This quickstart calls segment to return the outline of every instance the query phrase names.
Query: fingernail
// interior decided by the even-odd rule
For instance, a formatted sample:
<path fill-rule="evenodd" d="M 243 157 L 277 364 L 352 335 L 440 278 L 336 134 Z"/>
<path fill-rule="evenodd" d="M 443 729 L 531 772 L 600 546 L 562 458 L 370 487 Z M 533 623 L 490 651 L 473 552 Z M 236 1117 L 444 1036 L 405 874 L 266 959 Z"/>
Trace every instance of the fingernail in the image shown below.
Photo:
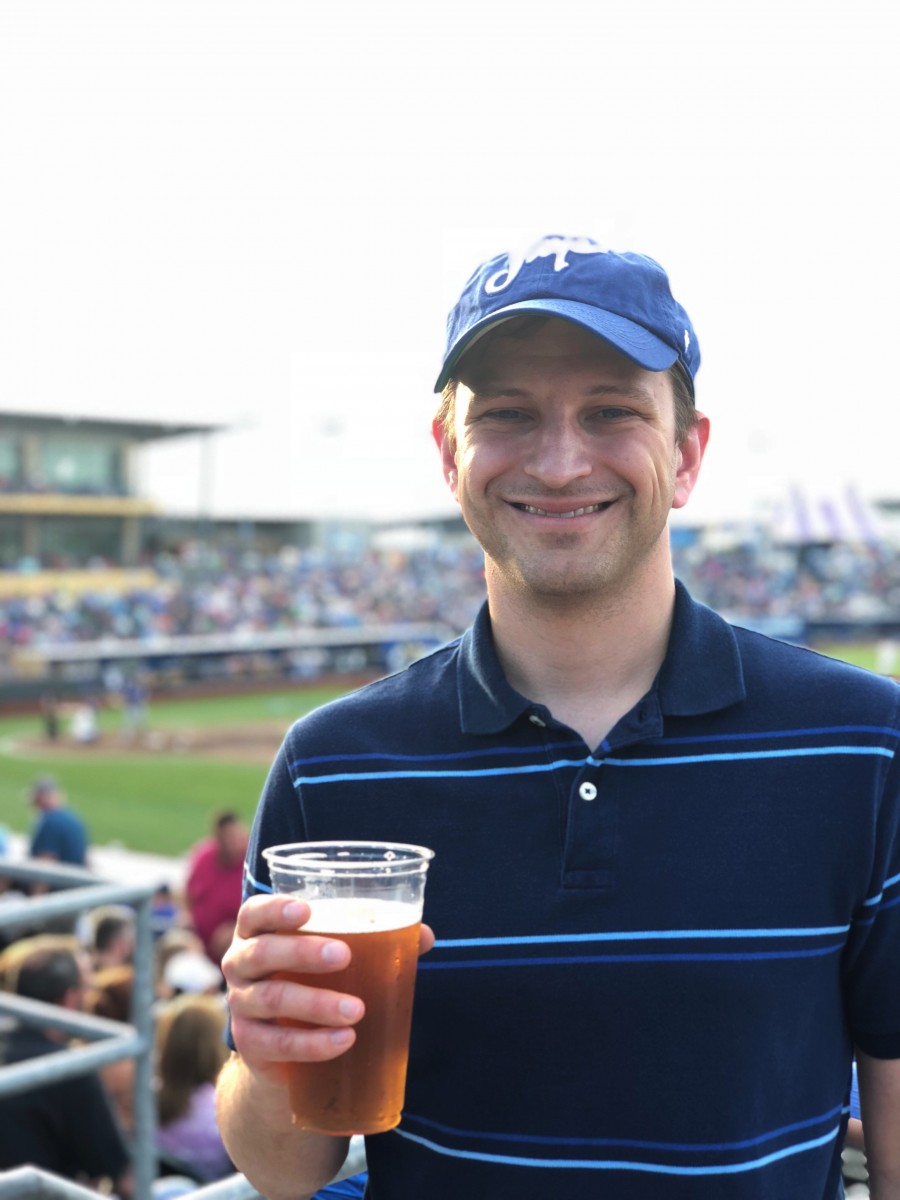
<path fill-rule="evenodd" d="M 345 961 L 346 955 L 346 949 L 343 943 L 336 941 L 328 941 L 323 946 L 321 953 L 322 960 L 328 963 L 341 963 Z"/>
<path fill-rule="evenodd" d="M 288 903 L 284 906 L 283 913 L 286 919 L 299 922 L 303 919 L 306 914 L 306 907 L 302 902 L 294 900 Z"/>
<path fill-rule="evenodd" d="M 339 1002 L 339 1011 L 342 1017 L 346 1019 L 358 1019 L 361 1015 L 361 1005 L 359 1001 L 355 999 L 344 999 Z"/>
<path fill-rule="evenodd" d="M 333 1044 L 339 1046 L 344 1046 L 352 1042 L 354 1035 L 351 1030 L 345 1030 L 337 1029 L 329 1032 L 329 1037 Z"/>

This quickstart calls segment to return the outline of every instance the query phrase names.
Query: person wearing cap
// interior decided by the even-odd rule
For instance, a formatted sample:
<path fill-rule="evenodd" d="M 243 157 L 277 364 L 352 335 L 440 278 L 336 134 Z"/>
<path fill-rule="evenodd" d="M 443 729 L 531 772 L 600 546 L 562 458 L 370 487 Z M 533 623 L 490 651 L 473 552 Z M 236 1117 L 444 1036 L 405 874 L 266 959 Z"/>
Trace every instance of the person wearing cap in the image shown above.
<path fill-rule="evenodd" d="M 87 866 L 88 834 L 84 821 L 66 806 L 65 798 L 56 780 L 49 775 L 38 779 L 32 788 L 31 801 L 39 815 L 31 835 L 30 856 L 78 866 Z"/>
<path fill-rule="evenodd" d="M 274 843 L 360 837 L 428 844 L 435 852 L 428 885 L 405 1106 L 400 1127 L 366 1143 L 371 1194 L 382 1200 L 536 1200 L 615 1196 L 619 1200 L 837 1200 L 855 1046 L 874 1198 L 900 1198 L 900 688 L 879 677 L 725 623 L 674 579 L 667 514 L 690 501 L 706 448 L 710 421 L 695 407 L 699 341 L 661 266 L 645 255 L 612 253 L 588 239 L 553 236 L 488 262 L 472 275 L 450 317 L 434 431 L 447 483 L 485 554 L 487 603 L 462 637 L 398 673 L 306 716 L 292 727 L 271 769 L 253 827 L 235 940 L 224 958 L 234 1052 L 220 1079 L 219 1118 L 233 1161 L 270 1200 L 310 1193 L 338 1169 L 346 1143 L 293 1129 L 281 1071 L 284 1061 L 334 1058 L 352 1044 L 363 1005 L 339 987 L 348 949 L 332 939 L 281 937 L 308 917 L 304 904 L 272 892 L 261 851 Z M 282 969 L 321 974 L 321 988 L 272 982 Z M 288 1030 L 276 1023 L 287 1016 L 312 1027 Z"/>

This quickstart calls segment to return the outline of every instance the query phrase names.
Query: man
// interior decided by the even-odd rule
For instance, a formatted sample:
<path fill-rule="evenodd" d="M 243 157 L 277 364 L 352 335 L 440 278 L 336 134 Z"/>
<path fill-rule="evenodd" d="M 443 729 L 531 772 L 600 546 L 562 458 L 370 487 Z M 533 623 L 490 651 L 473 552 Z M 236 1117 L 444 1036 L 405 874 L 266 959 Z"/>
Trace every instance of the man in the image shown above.
<path fill-rule="evenodd" d="M 186 884 L 186 901 L 193 926 L 201 939 L 208 957 L 218 966 L 233 936 L 236 917 L 241 902 L 244 859 L 248 844 L 248 829 L 235 813 L 225 812 L 215 817 L 212 836 L 202 842 L 194 849 L 189 862 Z"/>
<path fill-rule="evenodd" d="M 85 933 L 89 940 L 92 957 L 93 970 L 97 972 L 133 963 L 136 935 L 135 912 L 125 905 L 108 905 L 93 911 L 86 922 Z"/>
<path fill-rule="evenodd" d="M 98 1075 L 89 1073 L 56 1083 L 44 1084 L 16 1096 L 0 1097 L 0 1171 L 28 1163 L 57 1175 L 108 1191 L 112 1188 L 125 1200 L 133 1194 L 133 1181 L 129 1152 Z M 37 950 L 18 965 L 15 986 L 16 994 L 65 1008 L 81 1010 L 85 984 L 84 970 L 73 950 L 58 947 Z M 65 1034 L 23 1025 L 8 1035 L 3 1059 L 7 1066 L 59 1051 L 65 1046 Z"/>
<path fill-rule="evenodd" d="M 78 866 L 86 866 L 87 860 L 88 834 L 84 823 L 79 816 L 66 807 L 65 799 L 56 780 L 50 776 L 43 776 L 36 781 L 32 790 L 32 804 L 39 814 L 32 833 L 30 851 L 32 857 L 45 859 Z"/>
<path fill-rule="evenodd" d="M 371 1196 L 384 1200 L 616 1198 L 620 1200 L 833 1200 L 840 1195 L 840 1156 L 855 1041 L 875 1198 L 900 1199 L 900 846 L 898 842 L 898 696 L 896 684 L 728 625 L 673 580 L 666 515 L 689 500 L 707 443 L 709 421 L 693 406 L 698 340 L 661 267 L 643 256 L 608 252 L 587 239 L 546 238 L 521 256 L 499 256 L 475 272 L 451 316 L 435 433 L 447 482 L 485 553 L 487 604 L 464 637 L 399 673 L 297 722 L 271 769 L 252 834 L 246 899 L 225 965 L 236 1051 L 220 1081 L 220 1122 L 234 1161 L 271 1200 L 312 1192 L 339 1165 L 345 1144 L 290 1127 L 282 1064 L 335 1057 L 353 1042 L 363 1005 L 339 989 L 348 949 L 332 939 L 279 937 L 308 918 L 304 903 L 268 893 L 261 848 L 274 843 L 344 837 L 410 841 L 434 848 L 424 915 L 439 939 L 420 965 L 404 1117 L 398 1129 L 367 1141 Z M 320 989 L 270 979 L 283 969 L 321 973 Z M 284 1029 L 284 1016 L 313 1028 Z"/>

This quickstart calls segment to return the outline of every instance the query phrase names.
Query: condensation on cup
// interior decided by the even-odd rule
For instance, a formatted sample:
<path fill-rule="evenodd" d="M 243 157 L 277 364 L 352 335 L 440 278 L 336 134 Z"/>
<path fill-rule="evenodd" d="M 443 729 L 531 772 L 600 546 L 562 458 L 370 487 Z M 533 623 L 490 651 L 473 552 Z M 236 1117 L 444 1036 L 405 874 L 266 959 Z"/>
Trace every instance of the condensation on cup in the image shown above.
<path fill-rule="evenodd" d="M 433 852 L 427 848 L 399 843 L 349 842 L 311 842 L 277 846 L 264 850 L 274 892 L 294 895 L 310 904 L 311 917 L 297 933 L 338 937 L 351 948 L 351 963 L 340 971 L 323 974 L 280 973 L 282 977 L 359 996 L 365 1003 L 365 1016 L 355 1025 L 356 1041 L 350 1049 L 328 1062 L 290 1063 L 289 1091 L 294 1123 L 303 1130 L 338 1135 L 369 1134 L 387 1131 L 399 1124 L 404 1099 L 412 1009 L 426 874 Z"/>

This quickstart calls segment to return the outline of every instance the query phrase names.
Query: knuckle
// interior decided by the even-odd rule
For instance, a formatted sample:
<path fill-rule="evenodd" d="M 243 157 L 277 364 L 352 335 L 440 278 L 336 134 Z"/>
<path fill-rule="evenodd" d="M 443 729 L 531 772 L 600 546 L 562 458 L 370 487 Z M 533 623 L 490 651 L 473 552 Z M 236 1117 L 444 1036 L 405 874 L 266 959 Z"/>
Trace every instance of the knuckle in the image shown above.
<path fill-rule="evenodd" d="M 259 1007 L 266 1013 L 275 1016 L 289 1015 L 285 1012 L 289 1006 L 286 1002 L 288 989 L 287 981 L 273 977 L 268 977 L 260 982 L 255 989 L 258 996 Z"/>

